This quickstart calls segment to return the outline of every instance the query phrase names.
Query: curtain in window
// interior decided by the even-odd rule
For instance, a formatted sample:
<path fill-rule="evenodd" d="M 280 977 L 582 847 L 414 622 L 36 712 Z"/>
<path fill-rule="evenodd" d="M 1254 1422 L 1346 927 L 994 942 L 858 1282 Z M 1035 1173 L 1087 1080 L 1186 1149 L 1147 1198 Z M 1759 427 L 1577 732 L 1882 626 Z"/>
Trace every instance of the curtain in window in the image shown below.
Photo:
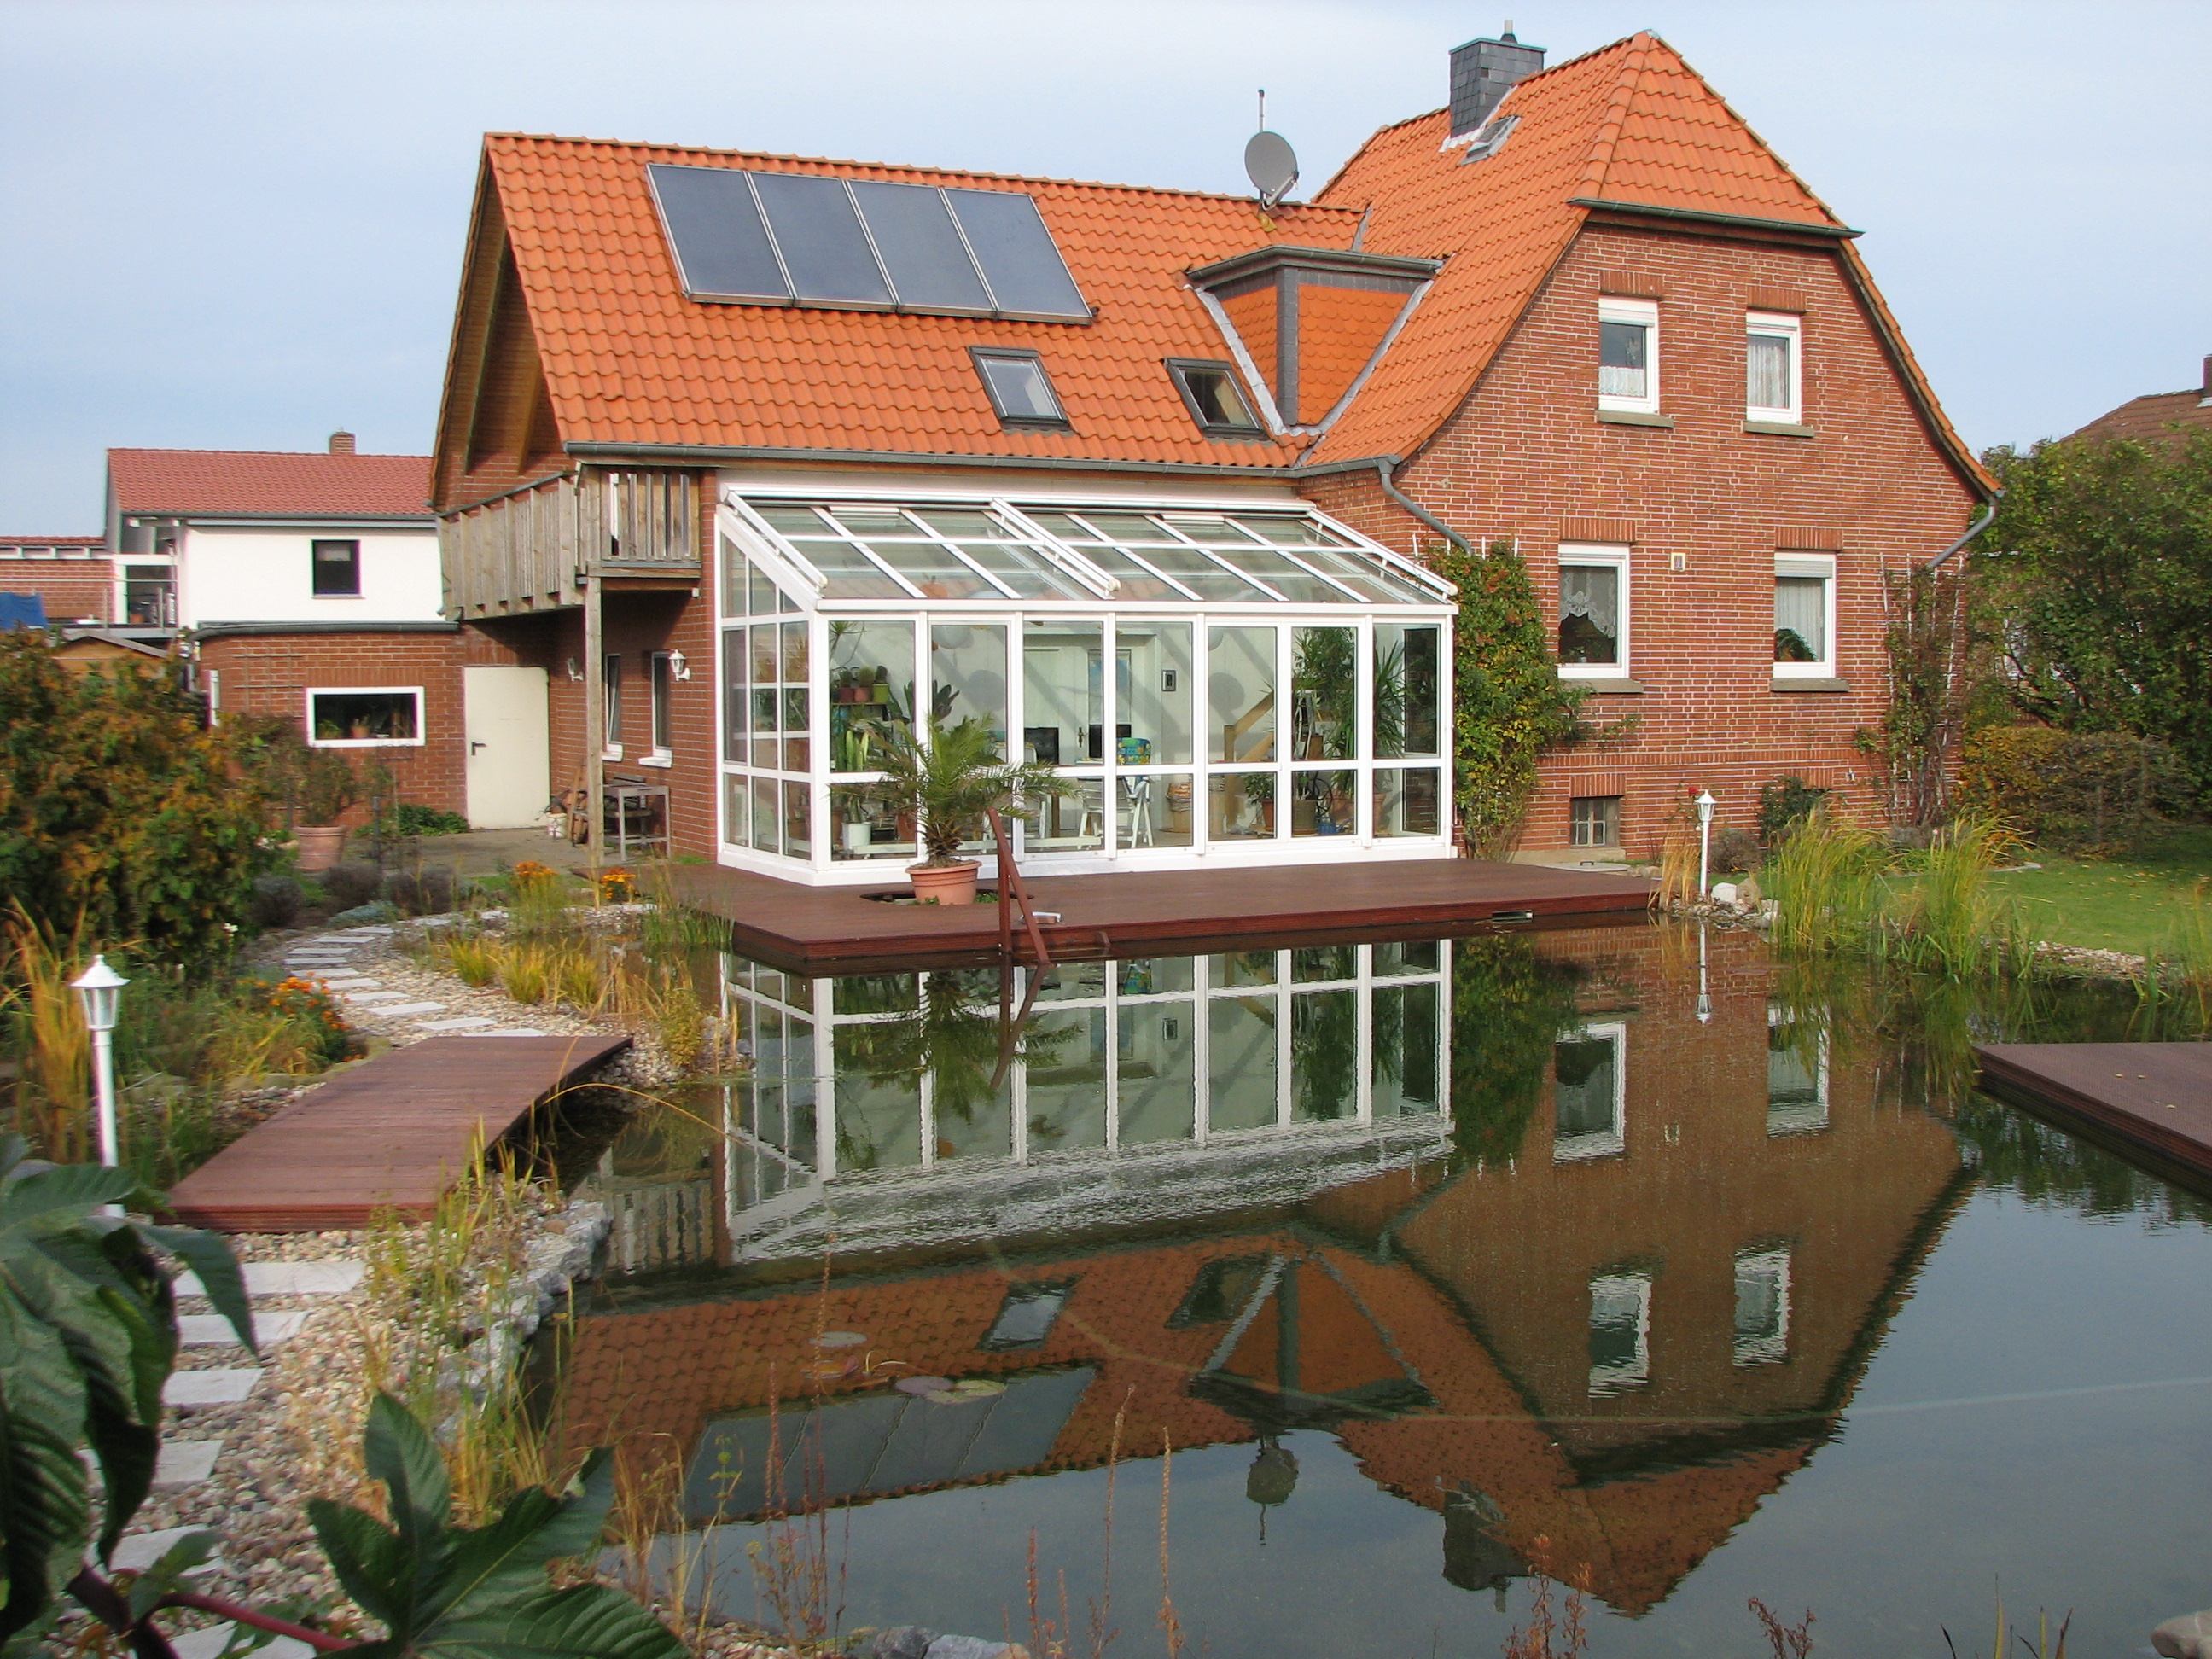
<path fill-rule="evenodd" d="M 1774 659 L 1778 662 L 1814 662 L 1826 660 L 1826 582 L 1820 578 L 1777 576 L 1775 586 L 1775 638 Z"/>
<path fill-rule="evenodd" d="M 1640 398 L 1649 395 L 1647 376 L 1650 329 L 1643 324 L 1601 320 L 1600 395 Z"/>
<path fill-rule="evenodd" d="M 1564 566 L 1560 571 L 1559 659 L 1564 662 L 1586 664 L 1613 663 L 1619 661 L 1619 570 L 1612 566 Z"/>
<path fill-rule="evenodd" d="M 1790 341 L 1783 336 L 1753 333 L 1747 337 L 1747 404 L 1756 409 L 1787 410 L 1792 405 L 1791 384 Z"/>

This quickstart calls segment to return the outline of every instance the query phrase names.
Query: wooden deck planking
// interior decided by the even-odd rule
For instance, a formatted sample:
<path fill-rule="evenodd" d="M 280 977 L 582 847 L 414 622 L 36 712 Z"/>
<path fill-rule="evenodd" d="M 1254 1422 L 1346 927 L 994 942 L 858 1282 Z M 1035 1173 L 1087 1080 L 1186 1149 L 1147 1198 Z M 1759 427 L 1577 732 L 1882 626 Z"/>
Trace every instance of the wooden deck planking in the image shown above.
<path fill-rule="evenodd" d="M 1261 939 L 1462 933 L 1503 920 L 1589 919 L 1646 910 L 1653 884 L 1640 878 L 1536 866 L 1460 860 L 1030 878 L 1038 908 L 1060 913 L 1062 921 L 1042 929 L 1055 958 L 1131 954 L 1147 945 L 1255 945 Z M 732 921 L 735 948 L 792 971 L 951 964 L 996 957 L 999 926 L 994 905 L 948 908 L 877 903 L 864 893 L 905 890 L 902 872 L 887 868 L 881 884 L 869 889 L 813 887 L 720 866 L 678 866 L 671 872 L 680 899 Z"/>
<path fill-rule="evenodd" d="M 2212 1174 L 2212 1042 L 1979 1044 L 1975 1048 L 1984 1085 L 2035 1106 L 2056 1106 L 2061 1117 L 2079 1121 L 2106 1139 L 2143 1152 L 2197 1185 Z"/>
<path fill-rule="evenodd" d="M 626 1035 L 438 1036 L 371 1059 L 315 1087 L 185 1177 L 170 1193 L 170 1210 L 182 1223 L 232 1232 L 325 1231 L 363 1227 L 374 1210 L 388 1207 L 409 1215 L 426 1215 L 465 1165 L 477 1135 L 489 1145 L 631 1042 Z"/>

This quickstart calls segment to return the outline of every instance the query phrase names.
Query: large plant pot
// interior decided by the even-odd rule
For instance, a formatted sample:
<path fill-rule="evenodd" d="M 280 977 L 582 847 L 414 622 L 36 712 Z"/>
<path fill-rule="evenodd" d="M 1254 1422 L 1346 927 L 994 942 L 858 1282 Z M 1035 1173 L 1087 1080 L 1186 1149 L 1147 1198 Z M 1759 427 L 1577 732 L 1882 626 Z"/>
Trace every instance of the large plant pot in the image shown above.
<path fill-rule="evenodd" d="M 948 905 L 966 905 L 974 903 L 980 866 L 975 860 L 963 860 L 949 866 L 914 865 L 908 867 L 917 902 Z"/>
<path fill-rule="evenodd" d="M 294 833 L 297 845 L 296 866 L 302 872 L 315 872 L 325 871 L 334 866 L 340 860 L 348 831 L 343 826 L 296 827 Z"/>

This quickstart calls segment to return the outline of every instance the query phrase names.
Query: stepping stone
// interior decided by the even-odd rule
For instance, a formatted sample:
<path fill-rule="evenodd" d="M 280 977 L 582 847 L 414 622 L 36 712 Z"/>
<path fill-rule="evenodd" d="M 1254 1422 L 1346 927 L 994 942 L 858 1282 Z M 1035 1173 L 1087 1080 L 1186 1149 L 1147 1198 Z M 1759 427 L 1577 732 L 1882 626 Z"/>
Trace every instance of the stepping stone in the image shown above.
<path fill-rule="evenodd" d="M 319 964 L 346 964 L 355 960 L 352 952 L 340 951 L 324 951 L 289 955 L 283 959 L 289 966 L 302 966 Z"/>
<path fill-rule="evenodd" d="M 218 1659 L 230 1641 L 235 1625 L 225 1622 L 168 1638 L 170 1648 L 179 1659 Z M 289 1637 L 274 1636 L 252 1650 L 257 1659 L 314 1659 L 316 1650 L 306 1643 Z"/>
<path fill-rule="evenodd" d="M 152 1485 L 155 1491 L 172 1490 L 199 1484 L 210 1479 L 225 1442 L 218 1439 L 166 1441 L 160 1445 Z"/>
<path fill-rule="evenodd" d="M 364 1011 L 380 1017 L 410 1017 L 414 1015 L 441 1012 L 447 1005 L 435 1001 L 419 1001 L 367 1007 Z M 377 997 L 386 994 L 370 994 Z"/>
<path fill-rule="evenodd" d="M 238 1340 L 228 1319 L 219 1315 L 185 1315 L 178 1319 L 181 1345 L 187 1346 L 234 1346 Z M 308 1316 L 306 1310 L 257 1313 L 253 1321 L 256 1337 L 264 1349 L 295 1335 Z"/>
<path fill-rule="evenodd" d="M 496 1021 L 490 1017 L 468 1016 L 431 1021 L 415 1021 L 416 1029 L 431 1032 L 447 1033 L 468 1031 L 495 1024 Z"/>
<path fill-rule="evenodd" d="M 386 1002 L 407 1000 L 413 994 L 395 991 L 390 992 L 377 991 L 343 994 L 343 1000 L 347 1002 L 370 1005 Z"/>
<path fill-rule="evenodd" d="M 192 1532 L 211 1530 L 204 1527 L 181 1527 L 125 1535 L 119 1540 L 109 1561 L 112 1567 L 118 1570 L 141 1571 L 151 1565 L 183 1538 Z M 219 1556 L 188 1571 L 191 1577 L 213 1571 L 221 1564 Z"/>
<path fill-rule="evenodd" d="M 264 1373 L 258 1368 L 227 1368 L 173 1372 L 163 1386 L 162 1399 L 165 1405 L 179 1409 L 242 1402 Z"/>
<path fill-rule="evenodd" d="M 394 928 L 386 925 L 368 925 L 336 931 L 332 935 L 319 936 L 325 940 L 390 937 L 394 932 Z"/>
<path fill-rule="evenodd" d="M 242 1264 L 242 1273 L 248 1296 L 341 1294 L 356 1288 L 365 1274 L 365 1264 L 358 1260 L 332 1259 L 301 1261 L 253 1261 Z M 189 1273 L 178 1277 L 173 1288 L 177 1296 L 202 1296 L 205 1294 L 197 1276 Z"/>
<path fill-rule="evenodd" d="M 320 975 L 317 976 L 328 989 L 343 993 L 361 993 L 380 989 L 381 982 L 373 978 L 353 975 Z"/>

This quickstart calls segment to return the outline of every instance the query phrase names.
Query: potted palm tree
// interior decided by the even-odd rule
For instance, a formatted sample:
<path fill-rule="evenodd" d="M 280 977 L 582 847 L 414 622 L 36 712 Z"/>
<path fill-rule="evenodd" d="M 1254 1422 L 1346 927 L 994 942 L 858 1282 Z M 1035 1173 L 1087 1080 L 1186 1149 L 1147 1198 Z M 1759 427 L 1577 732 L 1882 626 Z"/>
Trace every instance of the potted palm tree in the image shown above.
<path fill-rule="evenodd" d="M 1023 800 L 1073 794 L 1077 787 L 1048 763 L 1010 763 L 1002 757 L 1000 737 L 981 720 L 971 717 L 949 727 L 933 717 L 926 745 L 902 726 L 879 727 L 876 745 L 882 779 L 866 787 L 868 799 L 918 820 L 924 860 L 908 867 L 918 901 L 927 903 L 963 904 L 974 902 L 979 862 L 959 856 L 961 847 L 980 833 L 986 811 L 994 805 L 1010 817 L 1028 817 Z"/>

